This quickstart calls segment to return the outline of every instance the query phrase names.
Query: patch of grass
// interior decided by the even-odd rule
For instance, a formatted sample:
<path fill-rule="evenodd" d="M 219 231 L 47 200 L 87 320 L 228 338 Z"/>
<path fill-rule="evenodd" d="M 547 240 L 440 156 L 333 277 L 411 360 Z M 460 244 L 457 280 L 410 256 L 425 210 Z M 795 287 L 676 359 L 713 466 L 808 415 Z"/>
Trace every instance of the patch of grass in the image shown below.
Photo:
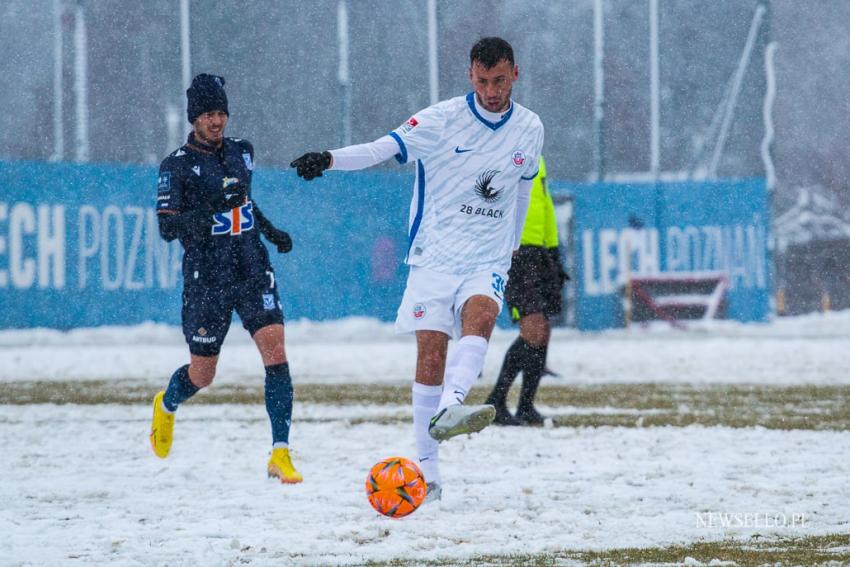
<path fill-rule="evenodd" d="M 845 565 L 850 563 L 850 534 L 831 534 L 833 535 L 771 539 L 755 537 L 747 541 L 729 539 L 712 542 L 697 542 L 687 545 L 679 545 L 662 548 L 629 548 L 595 552 L 579 552 L 572 557 L 586 564 L 595 565 L 615 565 L 656 564 L 681 565 L 689 557 L 707 565 L 714 560 L 729 562 L 741 567 L 753 567 L 765 565 Z"/>
<path fill-rule="evenodd" d="M 536 400 L 540 405 L 564 409 L 553 416 L 554 425 L 560 427 L 638 427 L 699 425 L 708 426 L 751 427 L 757 426 L 773 429 L 850 430 L 850 386 L 691 385 L 685 384 L 603 384 L 576 386 L 547 386 L 540 389 Z M 80 381 L 46 382 L 13 382 L 0 385 L 0 404 L 148 404 L 156 390 L 149 385 L 128 381 Z M 410 386 L 394 384 L 295 384 L 295 395 L 298 403 L 340 405 L 407 406 L 410 402 Z M 191 404 L 264 404 L 262 385 L 238 385 L 216 384 L 194 397 Z M 470 396 L 470 403 L 482 403 L 490 385 L 474 389 Z M 394 422 L 402 418 L 389 415 L 369 417 L 365 421 Z M 508 404 L 516 405 L 515 391 Z"/>
<path fill-rule="evenodd" d="M 690 559 L 694 564 L 735 565 L 739 567 L 817 565 L 850 565 L 850 534 L 833 534 L 820 536 L 779 538 L 761 538 L 755 535 L 748 540 L 732 539 L 696 542 L 692 544 L 650 548 L 623 548 L 600 551 L 575 551 L 565 550 L 552 553 L 504 555 L 492 554 L 477 556 L 464 561 L 450 560 L 421 561 L 397 560 L 389 562 L 371 562 L 363 564 L 372 567 L 405 567 L 420 566 L 441 567 L 462 565 L 467 566 L 499 566 L 551 567 L 570 565 L 619 566 L 637 565 L 646 566 L 680 566 Z"/>
<path fill-rule="evenodd" d="M 131 381 L 99 381 L 55 381 L 13 382 L 0 385 L 0 404 L 11 404 L 15 405 L 43 403 L 91 405 L 96 404 L 129 404 L 150 403 L 157 388 Z M 410 386 L 359 384 L 326 385 L 322 384 L 296 385 L 295 392 L 297 402 L 339 405 L 361 404 L 378 405 L 410 404 Z M 263 385 L 250 386 L 215 384 L 195 396 L 190 403 L 209 404 L 264 404 Z"/>

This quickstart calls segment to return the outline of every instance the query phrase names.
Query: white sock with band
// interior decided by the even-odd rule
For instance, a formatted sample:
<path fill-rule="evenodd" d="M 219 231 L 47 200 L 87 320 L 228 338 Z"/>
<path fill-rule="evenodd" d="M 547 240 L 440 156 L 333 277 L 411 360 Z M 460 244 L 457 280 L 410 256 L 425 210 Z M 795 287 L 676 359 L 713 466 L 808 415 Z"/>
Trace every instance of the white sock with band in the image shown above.
<path fill-rule="evenodd" d="M 414 382 L 412 390 L 412 397 L 414 430 L 418 456 L 420 466 L 427 482 L 433 482 L 442 483 L 439 471 L 438 448 L 439 443 L 431 437 L 428 430 L 431 419 L 437 411 L 443 388 L 442 386 L 432 386 Z"/>
<path fill-rule="evenodd" d="M 448 406 L 462 404 L 475 381 L 482 371 L 488 346 L 487 340 L 480 336 L 468 335 L 461 338 L 455 346 L 447 361 L 444 386 L 437 413 Z"/>

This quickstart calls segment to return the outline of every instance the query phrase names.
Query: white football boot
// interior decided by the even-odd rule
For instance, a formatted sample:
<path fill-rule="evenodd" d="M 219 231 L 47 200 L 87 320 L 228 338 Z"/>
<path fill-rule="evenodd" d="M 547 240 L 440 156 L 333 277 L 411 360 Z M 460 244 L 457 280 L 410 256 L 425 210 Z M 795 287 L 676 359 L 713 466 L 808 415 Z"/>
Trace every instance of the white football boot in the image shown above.
<path fill-rule="evenodd" d="M 442 493 L 442 488 L 440 484 L 436 482 L 427 483 L 427 492 L 422 504 L 428 504 L 434 502 L 440 501 Z"/>
<path fill-rule="evenodd" d="M 438 441 L 443 441 L 455 436 L 466 433 L 474 433 L 480 431 L 492 423 L 496 414 L 494 405 L 452 405 L 437 413 L 431 420 L 429 427 L 429 436 Z"/>

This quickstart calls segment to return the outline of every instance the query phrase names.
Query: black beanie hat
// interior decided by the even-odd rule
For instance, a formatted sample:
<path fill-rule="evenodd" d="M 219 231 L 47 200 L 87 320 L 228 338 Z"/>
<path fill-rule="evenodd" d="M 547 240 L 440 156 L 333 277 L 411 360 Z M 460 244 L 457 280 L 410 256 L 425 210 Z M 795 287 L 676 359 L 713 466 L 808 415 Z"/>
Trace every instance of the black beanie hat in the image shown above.
<path fill-rule="evenodd" d="M 189 123 L 194 123 L 195 119 L 203 113 L 214 111 L 222 111 L 229 116 L 227 96 L 224 90 L 225 79 L 219 76 L 207 74 L 200 74 L 195 76 L 190 87 L 186 90 L 187 98 L 187 115 Z"/>

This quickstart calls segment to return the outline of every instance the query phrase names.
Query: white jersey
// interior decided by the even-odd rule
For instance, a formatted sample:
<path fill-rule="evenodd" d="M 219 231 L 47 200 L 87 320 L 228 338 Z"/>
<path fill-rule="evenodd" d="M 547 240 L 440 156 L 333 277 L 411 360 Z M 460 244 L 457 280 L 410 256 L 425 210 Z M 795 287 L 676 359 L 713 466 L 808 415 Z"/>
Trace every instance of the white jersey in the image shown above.
<path fill-rule="evenodd" d="M 544 135 L 542 123 L 535 113 L 514 102 L 498 122 L 490 122 L 477 110 L 474 92 L 438 103 L 419 112 L 389 135 L 400 145 L 397 158 L 402 164 L 416 159 L 416 177 L 409 221 L 409 244 L 407 263 L 450 274 L 466 274 L 488 269 L 508 270 L 515 239 L 518 184 L 521 179 L 531 180 L 536 176 Z"/>

